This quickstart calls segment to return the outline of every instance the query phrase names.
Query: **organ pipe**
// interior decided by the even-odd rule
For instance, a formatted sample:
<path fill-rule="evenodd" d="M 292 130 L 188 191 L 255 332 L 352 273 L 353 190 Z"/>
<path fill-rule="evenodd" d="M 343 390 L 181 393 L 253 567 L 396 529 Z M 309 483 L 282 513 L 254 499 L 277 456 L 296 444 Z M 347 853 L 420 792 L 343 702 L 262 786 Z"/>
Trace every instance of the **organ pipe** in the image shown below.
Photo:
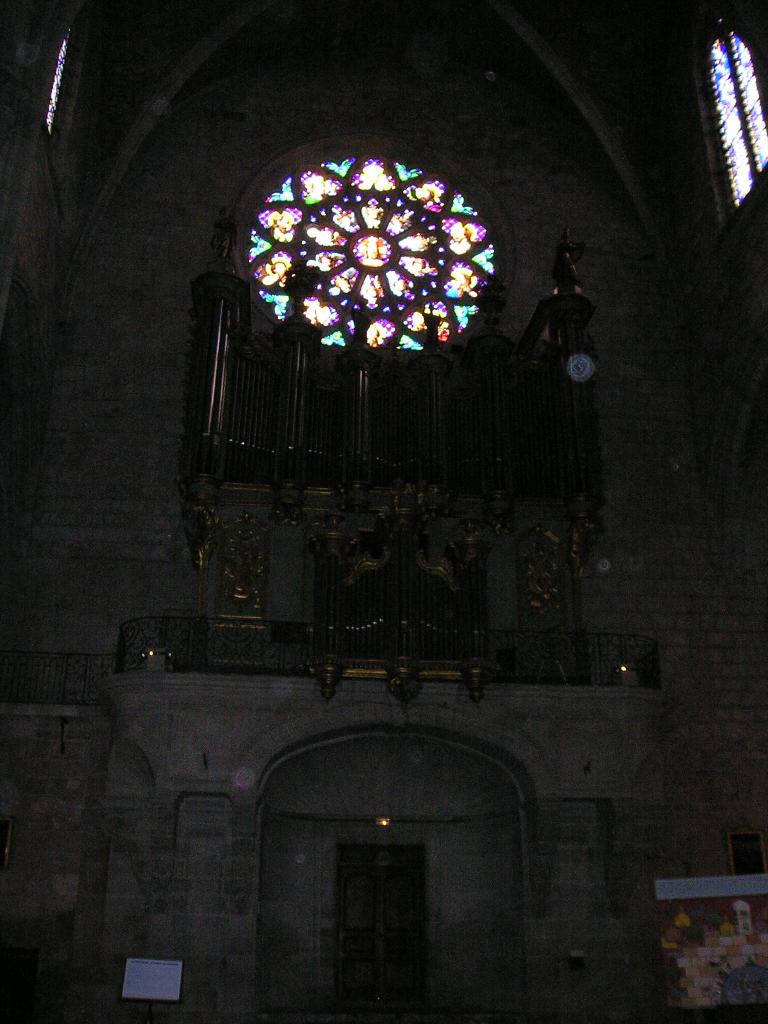
<path fill-rule="evenodd" d="M 428 334 L 424 349 L 415 359 L 415 373 L 419 388 L 420 400 L 419 404 L 420 412 L 416 435 L 419 460 L 418 476 L 420 484 L 424 486 L 431 511 L 435 511 L 444 503 L 447 474 L 445 443 L 446 426 L 445 403 L 445 382 L 451 370 L 451 361 L 440 352 L 437 337 L 437 324 L 434 317 L 428 317 Z"/>
<path fill-rule="evenodd" d="M 345 428 L 343 432 L 343 476 L 348 508 L 358 509 L 366 507 L 372 477 L 371 454 L 371 376 L 381 359 L 365 342 L 365 332 L 356 328 L 354 341 L 338 360 L 343 379 L 343 415 Z"/>
<path fill-rule="evenodd" d="M 320 332 L 296 311 L 275 331 L 274 342 L 250 338 L 249 284 L 230 272 L 210 271 L 194 281 L 195 343 L 192 353 L 183 471 L 187 526 L 196 566 L 204 570 L 218 537 L 221 484 L 243 484 L 259 503 L 272 488 L 275 515 L 294 524 L 302 518 L 306 489 L 311 488 L 314 516 L 327 517 L 314 533 L 315 572 L 313 662 L 324 696 L 331 696 L 345 667 L 356 660 L 388 675 L 391 693 L 405 701 L 417 690 L 424 662 L 445 660 L 459 665 L 472 700 L 478 700 L 493 673 L 489 663 L 486 593 L 486 546 L 481 529 L 510 530 L 514 497 L 546 501 L 570 519 L 569 547 L 575 579 L 580 571 L 600 500 L 600 466 L 592 383 L 573 375 L 573 358 L 590 355 L 586 326 L 594 310 L 563 261 L 555 294 L 540 303 L 518 349 L 498 328 L 501 300 L 498 284 L 487 301 L 478 299 L 487 322 L 459 354 L 442 346 L 429 316 L 422 352 L 379 351 L 369 348 L 363 315 L 356 311 L 355 340 L 340 352 L 320 346 Z M 365 544 L 342 531 L 337 501 L 354 514 L 377 508 L 387 524 L 379 555 L 366 557 Z M 465 522 L 450 559 L 427 560 L 429 521 L 440 514 Z M 288 288 L 295 311 L 316 286 L 305 268 L 295 271 Z M 206 585 L 201 571 L 201 610 Z"/>
<path fill-rule="evenodd" d="M 280 336 L 283 358 L 281 380 L 280 409 L 278 420 L 279 430 L 276 473 L 277 483 L 303 486 L 305 481 L 307 408 L 309 387 L 308 376 L 311 357 L 318 341 L 317 332 L 303 317 L 295 316 L 289 320 Z"/>
<path fill-rule="evenodd" d="M 471 339 L 467 347 L 466 361 L 477 382 L 477 403 L 476 414 L 479 420 L 481 489 L 485 498 L 487 513 L 494 526 L 503 526 L 511 512 L 514 487 L 509 429 L 510 418 L 507 373 L 507 369 L 514 347 L 511 340 L 496 332 L 492 325 L 484 333 Z"/>
<path fill-rule="evenodd" d="M 197 278 L 192 286 L 196 332 L 190 377 L 190 414 L 187 436 L 187 456 L 190 475 L 206 475 L 222 480 L 226 472 L 226 436 L 231 406 L 229 391 L 233 336 L 238 331 L 249 330 L 249 293 L 247 283 L 232 274 L 210 271 Z"/>

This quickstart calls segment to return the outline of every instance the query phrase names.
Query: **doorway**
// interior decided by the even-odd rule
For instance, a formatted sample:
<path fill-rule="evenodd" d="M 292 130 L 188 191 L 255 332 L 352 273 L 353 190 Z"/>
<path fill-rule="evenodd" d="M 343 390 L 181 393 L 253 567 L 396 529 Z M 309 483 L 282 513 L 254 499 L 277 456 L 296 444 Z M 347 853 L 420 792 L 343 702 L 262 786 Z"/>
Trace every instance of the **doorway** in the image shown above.
<path fill-rule="evenodd" d="M 34 1011 L 34 1002 L 38 956 L 38 949 L 2 948 L 0 952 L 0 990 L 4 1018 L 17 1024 L 32 1024 Z"/>
<path fill-rule="evenodd" d="M 400 1006 L 419 1004 L 423 999 L 424 959 L 424 846 L 410 845 L 405 846 L 360 844 L 338 846 L 338 920 L 337 993 L 339 1000 L 348 1003 Z"/>
<path fill-rule="evenodd" d="M 355 734 L 299 751 L 276 767 L 265 786 L 260 835 L 260 909 L 256 985 L 259 1012 L 331 1014 L 341 1012 L 399 1012 L 399 1008 L 438 1012 L 517 1012 L 524 1001 L 524 921 L 521 810 L 518 791 L 509 775 L 486 757 L 456 743 L 400 729 L 396 732 Z M 383 815 L 390 821 L 385 829 L 377 823 Z"/>

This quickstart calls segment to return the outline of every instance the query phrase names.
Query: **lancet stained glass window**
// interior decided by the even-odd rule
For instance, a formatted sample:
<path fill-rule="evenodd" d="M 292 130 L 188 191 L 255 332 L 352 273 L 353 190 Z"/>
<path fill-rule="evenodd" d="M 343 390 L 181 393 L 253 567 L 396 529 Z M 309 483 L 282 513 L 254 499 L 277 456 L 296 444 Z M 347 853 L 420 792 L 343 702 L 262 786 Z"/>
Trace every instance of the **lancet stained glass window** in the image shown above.
<path fill-rule="evenodd" d="M 49 134 L 52 132 L 60 92 L 63 73 L 66 60 L 67 51 L 69 36 L 68 30 L 63 39 L 59 51 L 50 96 L 46 120 L 46 124 Z"/>
<path fill-rule="evenodd" d="M 718 117 L 721 141 L 734 203 L 739 206 L 753 186 L 756 175 L 762 171 L 768 163 L 768 136 L 753 62 L 749 48 L 735 32 L 729 32 L 713 42 L 710 53 L 710 74 Z"/>
<path fill-rule="evenodd" d="M 439 340 L 445 344 L 465 330 L 478 311 L 477 297 L 495 266 L 495 252 L 487 225 L 475 209 L 443 180 L 421 169 L 382 159 L 350 156 L 299 169 L 284 179 L 266 199 L 252 228 L 249 258 L 261 301 L 273 316 L 284 321 L 290 309 L 285 285 L 290 269 L 300 262 L 316 270 L 319 280 L 314 293 L 304 302 L 304 315 L 322 331 L 323 344 L 344 346 L 353 337 L 355 315 L 367 319 L 366 339 L 369 346 L 422 349 L 427 330 L 427 317 L 433 317 Z"/>

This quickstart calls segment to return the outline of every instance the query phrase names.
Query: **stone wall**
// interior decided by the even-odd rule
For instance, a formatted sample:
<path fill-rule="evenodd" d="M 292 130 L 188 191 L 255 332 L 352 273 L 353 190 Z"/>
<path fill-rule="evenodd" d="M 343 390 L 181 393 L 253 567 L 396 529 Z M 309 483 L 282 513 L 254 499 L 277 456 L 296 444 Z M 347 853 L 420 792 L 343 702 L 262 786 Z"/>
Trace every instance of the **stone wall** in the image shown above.
<path fill-rule="evenodd" d="M 566 221 L 590 242 L 590 254 L 585 265 L 586 287 L 600 306 L 594 328 L 609 373 L 622 362 L 615 344 L 631 345 L 657 297 L 641 234 L 600 157 L 551 103 L 511 88 L 480 116 L 478 82 L 458 74 L 435 91 L 433 82 L 393 77 L 379 81 L 367 104 L 364 132 L 357 103 L 365 82 L 357 65 L 330 88 L 316 65 L 297 70 L 269 60 L 257 70 L 189 99 L 161 119 L 101 221 L 88 264 L 83 266 L 73 290 L 69 342 L 60 357 L 26 580 L 21 593 L 22 620 L 30 624 L 15 642 L 39 646 L 30 623 L 45 622 L 46 645 L 109 649 L 119 620 L 191 605 L 195 589 L 182 536 L 175 479 L 182 418 L 190 280 L 206 266 L 211 217 L 222 202 L 234 202 L 243 232 L 254 210 L 249 201 L 271 186 L 292 153 L 308 159 L 347 148 L 385 151 L 430 163 L 488 208 L 500 241 L 502 267 L 511 287 L 506 326 L 513 336 L 520 333 L 540 297 L 548 292 L 552 247 Z M 511 136 L 500 129 L 517 111 L 521 124 Z M 225 106 L 244 115 L 243 121 L 213 116 Z M 397 101 L 406 85 L 412 101 L 405 107 Z M 467 152 L 465 138 L 470 129 L 477 145 Z M 279 106 L 267 100 L 273 94 L 285 97 Z"/>
<path fill-rule="evenodd" d="M 67 706 L 0 705 L 0 814 L 14 818 L 9 865 L 0 875 L 0 946 L 40 950 L 37 992 L 37 1003 L 40 1020 L 59 1020 L 70 983 L 73 950 L 85 941 L 89 948 L 101 929 L 103 894 L 99 890 L 99 875 L 105 866 L 104 841 L 99 802 L 110 726 L 102 709 Z"/>
<path fill-rule="evenodd" d="M 34 387 L 12 396 L 45 444 L 13 487 L 22 527 L 7 516 L 0 645 L 47 650 L 111 650 L 122 619 L 193 607 L 196 585 L 181 527 L 175 476 L 182 420 L 190 279 L 206 268 L 211 220 L 222 203 L 234 204 L 243 230 L 259 197 L 292 159 L 376 149 L 434 167 L 474 197 L 493 222 L 510 299 L 502 326 L 515 338 L 548 289 L 552 247 L 565 223 L 588 244 L 582 267 L 586 294 L 598 305 L 591 329 L 599 357 L 597 386 L 606 487 L 603 527 L 581 583 L 586 628 L 647 633 L 661 642 L 663 696 L 619 690 L 490 695 L 477 709 L 448 689 L 427 689 L 406 719 L 413 735 L 458 736 L 477 758 L 499 749 L 526 770 L 537 815 L 527 871 L 525 941 L 532 1014 L 623 1020 L 621 1006 L 658 1008 L 649 897 L 652 875 L 725 872 L 727 830 L 765 827 L 766 775 L 759 739 L 766 722 L 766 450 L 768 339 L 767 182 L 761 179 L 739 211 L 718 203 L 713 186 L 712 134 L 693 71 L 702 54 L 695 28 L 681 15 L 675 34 L 654 33 L 654 52 L 672 51 L 660 92 L 617 67 L 640 48 L 628 17 L 615 50 L 594 45 L 617 29 L 605 12 L 593 23 L 522 5 L 576 77 L 579 93 L 566 97 L 518 41 L 482 46 L 461 21 L 441 26 L 439 46 L 426 30 L 393 62 L 388 40 L 404 26 L 380 5 L 370 51 L 349 46 L 366 27 L 354 19 L 286 34 L 291 10 L 258 6 L 221 52 L 207 33 L 219 15 L 210 4 L 162 8 L 110 3 L 85 5 L 90 31 L 72 119 L 58 139 L 37 139 L 43 72 L 18 73 L 14 48 L 0 51 L 14 100 L 0 109 L 10 139 L 0 171 L 24 196 L 2 192 L 0 253 L 0 309 L 15 277 L 31 296 L 42 369 Z M 349 682 L 326 707 L 299 682 L 205 680 L 171 675 L 112 686 L 116 731 L 105 778 L 108 718 L 97 710 L 3 708 L 4 803 L 18 818 L 12 868 L 0 877 L 4 944 L 42 947 L 41 1018 L 53 1021 L 68 978 L 67 1020 L 132 1014 L 114 1005 L 116 980 L 126 951 L 186 952 L 191 968 L 185 1019 L 245 1020 L 259 994 L 254 974 L 262 787 L 273 761 L 342 730 L 397 729 L 404 720 L 382 691 L 365 701 Z M 656 239 L 642 229 L 629 197 L 582 116 L 585 82 L 598 90 L 599 110 L 625 139 L 663 224 Z M 17 4 L 10 25 L 19 40 L 45 26 L 47 55 L 66 16 L 82 4 Z M 756 3 L 735 3 L 764 70 L 768 26 Z M 17 340 L 4 336 L 4 385 L 27 374 Z M 180 92 L 177 70 L 200 39 L 210 54 Z M 563 952 L 586 946 L 587 971 L 569 973 Z M 507 54 L 492 85 L 482 61 Z M 255 780 L 245 792 L 231 781 L 239 767 Z M 299 604 L 284 592 L 275 605 L 292 614 Z"/>
<path fill-rule="evenodd" d="M 94 890 L 83 878 L 78 899 L 90 924 L 90 971 L 75 986 L 68 1005 L 83 1003 L 94 1018 L 131 1019 L 130 1008 L 115 1006 L 115 988 L 126 954 L 185 959 L 185 1003 L 167 1019 L 245 1021 L 254 1008 L 276 1022 L 297 1013 L 338 1013 L 333 976 L 336 919 L 335 850 L 337 843 L 424 843 L 427 859 L 428 1005 L 434 1011 L 555 1014 L 575 1008 L 608 1020 L 629 1020 L 627 1005 L 646 1004 L 653 986 L 651 878 L 657 852 L 661 788 L 647 767 L 660 712 L 659 694 L 630 688 L 519 688 L 489 691 L 481 717 L 461 687 L 430 683 L 405 717 L 379 681 L 345 681 L 333 702 L 324 703 L 309 680 L 222 677 L 140 672 L 111 677 L 102 685 L 114 726 L 102 802 L 92 822 L 109 835 L 106 877 L 98 880 L 103 910 L 84 902 Z M 567 960 L 572 950 L 584 952 L 586 974 L 571 975 Z M 383 812 L 393 819 L 385 834 L 374 822 Z"/>

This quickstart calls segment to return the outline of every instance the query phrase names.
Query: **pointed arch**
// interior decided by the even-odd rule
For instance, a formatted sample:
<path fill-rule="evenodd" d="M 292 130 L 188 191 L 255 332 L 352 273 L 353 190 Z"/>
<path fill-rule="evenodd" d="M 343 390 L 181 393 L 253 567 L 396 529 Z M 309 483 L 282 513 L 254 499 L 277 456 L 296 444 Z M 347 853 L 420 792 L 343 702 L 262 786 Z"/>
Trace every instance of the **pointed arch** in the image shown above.
<path fill-rule="evenodd" d="M 70 262 L 70 271 L 65 288 L 65 311 L 72 299 L 75 282 L 86 260 L 98 225 L 136 153 L 158 123 L 158 111 L 164 111 L 198 69 L 248 23 L 264 14 L 272 5 L 272 0 L 245 0 L 216 25 L 215 29 L 198 40 L 163 78 L 126 135 L 74 248 Z M 570 98 L 599 142 L 628 193 L 640 221 L 648 236 L 659 242 L 659 226 L 643 186 L 616 133 L 609 125 L 591 94 L 570 70 L 564 61 L 532 26 L 511 6 L 498 0 L 484 0 L 531 51 Z"/>

